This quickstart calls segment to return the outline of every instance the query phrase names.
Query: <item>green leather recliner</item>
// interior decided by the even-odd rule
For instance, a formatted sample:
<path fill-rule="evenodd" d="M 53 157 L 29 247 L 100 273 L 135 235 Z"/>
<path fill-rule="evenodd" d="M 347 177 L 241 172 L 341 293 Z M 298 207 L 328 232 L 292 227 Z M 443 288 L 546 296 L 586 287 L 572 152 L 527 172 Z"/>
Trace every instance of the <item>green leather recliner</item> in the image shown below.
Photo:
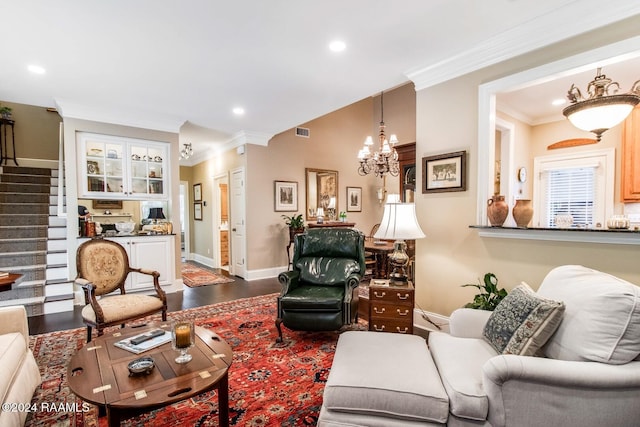
<path fill-rule="evenodd" d="M 277 313 L 276 326 L 278 330 L 278 342 L 282 341 L 281 323 L 291 330 L 320 331 L 339 330 L 344 325 L 356 322 L 358 299 L 357 288 L 365 271 L 364 246 L 364 235 L 359 231 L 348 228 L 313 228 L 302 234 L 295 236 L 295 244 L 291 271 L 281 273 L 278 278 L 283 290 L 277 300 Z"/>

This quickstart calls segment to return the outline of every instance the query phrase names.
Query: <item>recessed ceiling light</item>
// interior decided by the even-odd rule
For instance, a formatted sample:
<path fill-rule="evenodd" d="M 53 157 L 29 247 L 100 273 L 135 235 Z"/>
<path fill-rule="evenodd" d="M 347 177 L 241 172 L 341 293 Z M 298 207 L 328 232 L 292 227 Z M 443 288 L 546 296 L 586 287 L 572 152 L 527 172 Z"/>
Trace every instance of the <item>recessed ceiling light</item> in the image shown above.
<path fill-rule="evenodd" d="M 245 111 L 242 107 L 236 107 L 232 110 L 234 114 L 240 116 L 240 115 L 244 115 Z"/>
<path fill-rule="evenodd" d="M 552 101 L 552 105 L 557 106 L 565 104 L 567 101 L 566 99 L 562 98 L 558 99 L 556 99 Z"/>
<path fill-rule="evenodd" d="M 346 46 L 345 42 L 338 40 L 334 40 L 336 41 L 332 41 L 329 45 L 330 50 L 334 52 L 340 52 L 345 50 Z"/>
<path fill-rule="evenodd" d="M 27 70 L 35 74 L 45 74 L 46 70 L 43 67 L 35 65 L 29 65 Z"/>

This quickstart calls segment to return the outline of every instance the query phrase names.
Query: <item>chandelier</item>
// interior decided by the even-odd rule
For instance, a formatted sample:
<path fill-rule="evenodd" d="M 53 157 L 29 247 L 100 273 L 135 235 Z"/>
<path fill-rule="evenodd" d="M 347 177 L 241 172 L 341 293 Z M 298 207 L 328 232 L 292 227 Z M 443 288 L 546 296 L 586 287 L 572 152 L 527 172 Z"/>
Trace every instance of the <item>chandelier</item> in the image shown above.
<path fill-rule="evenodd" d="M 381 104 L 381 116 L 379 136 L 379 151 L 372 153 L 370 148 L 373 144 L 373 140 L 371 136 L 367 137 L 364 143 L 364 148 L 358 152 L 358 159 L 360 164 L 358 168 L 358 173 L 363 176 L 372 173 L 381 178 L 388 173 L 393 176 L 398 176 L 400 168 L 399 169 L 398 154 L 394 146 L 399 142 L 395 134 L 390 135 L 389 141 L 385 137 L 385 126 L 383 118 L 383 96 L 382 92 L 380 96 Z"/>
<path fill-rule="evenodd" d="M 623 121 L 640 101 L 640 79 L 634 83 L 629 93 L 617 94 L 620 85 L 600 73 L 602 68 L 598 68 L 596 77 L 587 85 L 588 98 L 584 98 L 574 83 L 569 90 L 567 97 L 572 104 L 563 109 L 563 113 L 576 128 L 595 133 L 599 142 L 603 132 Z"/>
<path fill-rule="evenodd" d="M 180 151 L 180 156 L 182 159 L 186 159 L 190 158 L 193 154 L 193 150 L 192 145 L 191 143 L 185 143 Z"/>

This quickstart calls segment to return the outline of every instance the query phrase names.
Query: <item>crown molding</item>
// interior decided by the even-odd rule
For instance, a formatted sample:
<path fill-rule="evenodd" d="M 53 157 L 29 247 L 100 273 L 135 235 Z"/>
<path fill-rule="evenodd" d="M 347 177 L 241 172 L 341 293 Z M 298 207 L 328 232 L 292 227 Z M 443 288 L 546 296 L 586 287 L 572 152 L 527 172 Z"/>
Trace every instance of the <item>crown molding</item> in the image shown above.
<path fill-rule="evenodd" d="M 78 104 L 66 99 L 55 99 L 56 108 L 61 117 L 92 121 L 146 129 L 175 133 L 179 133 L 181 127 L 186 121 L 185 119 L 173 116 L 159 114 L 155 113 L 129 110 L 121 108 L 112 108 Z"/>
<path fill-rule="evenodd" d="M 215 144 L 211 149 L 195 154 L 187 160 L 181 158 L 181 165 L 186 166 L 193 166 L 213 158 L 221 153 L 233 150 L 240 146 L 247 144 L 250 144 L 262 146 L 268 146 L 268 142 L 273 136 L 273 134 L 251 131 L 240 131 L 235 134 L 228 140 L 224 142 Z"/>
<path fill-rule="evenodd" d="M 418 91 L 429 87 L 495 64 L 560 41 L 633 16 L 640 14 L 640 3 L 626 0 L 610 0 L 604 8 L 601 1 L 597 0 L 580 1 L 585 12 L 579 18 L 575 16 L 575 2 L 569 3 L 528 22 L 503 32 L 477 45 L 473 48 L 431 65 L 416 69 L 409 70 L 405 74 L 415 85 L 415 90 Z M 586 13 L 595 10 L 599 13 Z"/>

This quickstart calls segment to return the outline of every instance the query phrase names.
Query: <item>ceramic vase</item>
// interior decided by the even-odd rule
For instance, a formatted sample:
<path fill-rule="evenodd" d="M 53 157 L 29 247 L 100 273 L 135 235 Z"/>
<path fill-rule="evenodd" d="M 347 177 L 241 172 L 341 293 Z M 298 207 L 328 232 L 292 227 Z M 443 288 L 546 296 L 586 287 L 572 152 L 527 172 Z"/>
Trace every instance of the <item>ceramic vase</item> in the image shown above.
<path fill-rule="evenodd" d="M 494 195 L 492 198 L 488 199 L 487 214 L 491 226 L 501 227 L 507 218 L 509 209 L 507 204 L 505 201 L 504 196 L 500 195 Z"/>
<path fill-rule="evenodd" d="M 516 201 L 516 203 L 512 211 L 513 217 L 518 227 L 526 228 L 531 220 L 533 215 L 533 211 L 532 204 L 531 200 L 520 199 Z"/>

